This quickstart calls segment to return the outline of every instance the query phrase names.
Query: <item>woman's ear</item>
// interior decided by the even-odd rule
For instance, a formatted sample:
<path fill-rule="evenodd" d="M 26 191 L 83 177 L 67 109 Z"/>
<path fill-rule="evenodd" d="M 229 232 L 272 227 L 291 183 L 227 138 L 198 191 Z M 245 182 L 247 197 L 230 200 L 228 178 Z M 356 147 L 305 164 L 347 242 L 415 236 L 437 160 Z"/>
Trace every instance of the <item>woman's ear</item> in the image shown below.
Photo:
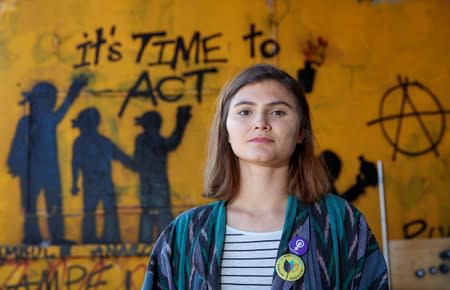
<path fill-rule="evenodd" d="M 302 143 L 305 137 L 305 133 L 304 129 L 301 128 L 297 139 L 297 143 L 300 144 Z"/>

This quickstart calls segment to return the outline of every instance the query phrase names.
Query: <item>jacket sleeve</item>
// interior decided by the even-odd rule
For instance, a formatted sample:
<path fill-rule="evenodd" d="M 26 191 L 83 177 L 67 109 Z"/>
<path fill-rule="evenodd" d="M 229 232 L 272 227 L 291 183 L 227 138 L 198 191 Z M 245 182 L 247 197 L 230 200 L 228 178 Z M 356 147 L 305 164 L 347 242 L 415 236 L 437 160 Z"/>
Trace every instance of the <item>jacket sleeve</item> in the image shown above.
<path fill-rule="evenodd" d="M 346 259 L 341 259 L 340 263 L 346 263 L 340 266 L 345 272 L 343 276 L 347 278 L 343 282 L 344 289 L 379 290 L 389 289 L 387 265 L 383 256 L 378 246 L 377 242 L 364 217 L 358 210 L 351 205 L 347 204 L 347 213 L 345 217 L 344 230 L 346 234 L 344 239 L 346 240 L 345 245 Z"/>
<path fill-rule="evenodd" d="M 172 258 L 174 249 L 173 250 L 174 242 L 174 225 L 170 224 L 162 233 L 154 245 L 150 256 L 141 290 L 177 289 L 172 279 L 174 277 L 173 260 Z"/>
<path fill-rule="evenodd" d="M 362 215 L 359 222 L 360 224 L 360 228 L 359 241 L 360 247 L 365 249 L 364 253 L 359 253 L 362 266 L 357 268 L 360 270 L 356 272 L 356 276 L 361 278 L 357 289 L 378 289 L 389 290 L 388 271 L 386 262 L 379 248 L 376 240 L 365 220 L 365 219 Z M 358 259 L 357 263 L 359 263 Z"/>

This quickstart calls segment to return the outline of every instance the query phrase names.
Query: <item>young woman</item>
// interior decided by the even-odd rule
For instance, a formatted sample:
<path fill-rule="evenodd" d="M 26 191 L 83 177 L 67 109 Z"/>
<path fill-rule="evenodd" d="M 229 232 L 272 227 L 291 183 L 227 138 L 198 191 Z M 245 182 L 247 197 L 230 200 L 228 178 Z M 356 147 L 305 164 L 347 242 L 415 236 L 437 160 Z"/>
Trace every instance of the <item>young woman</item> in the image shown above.
<path fill-rule="evenodd" d="M 337 196 L 325 193 L 329 186 L 329 179 L 320 161 L 314 155 L 315 142 L 310 119 L 309 107 L 302 89 L 298 82 L 285 72 L 270 65 L 255 65 L 241 72 L 222 90 L 210 135 L 209 153 L 205 175 L 205 195 L 218 200 L 210 204 L 189 210 L 178 217 L 166 228 L 154 246 L 150 259 L 142 289 L 388 289 L 387 268 L 376 241 L 361 213 L 350 204 Z"/>

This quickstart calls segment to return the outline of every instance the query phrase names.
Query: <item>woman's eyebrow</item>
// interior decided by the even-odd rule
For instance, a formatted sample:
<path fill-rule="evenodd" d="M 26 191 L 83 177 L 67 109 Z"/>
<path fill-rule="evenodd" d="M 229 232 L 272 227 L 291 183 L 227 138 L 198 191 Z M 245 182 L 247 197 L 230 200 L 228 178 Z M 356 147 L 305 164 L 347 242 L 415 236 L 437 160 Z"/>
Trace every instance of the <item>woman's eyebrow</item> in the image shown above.
<path fill-rule="evenodd" d="M 292 109 L 293 109 L 291 105 L 284 101 L 274 101 L 267 104 L 265 105 L 271 106 L 284 105 Z M 256 104 L 255 102 L 247 101 L 243 100 L 236 103 L 233 107 L 237 107 L 242 105 L 246 105 L 255 106 Z"/>
<path fill-rule="evenodd" d="M 244 101 L 240 101 L 233 105 L 235 106 L 232 107 L 235 107 L 243 105 L 249 105 L 253 106 L 257 104 L 254 102 L 248 101 L 242 100 Z"/>
<path fill-rule="evenodd" d="M 280 105 L 284 105 L 292 109 L 293 109 L 291 105 L 288 103 L 284 101 L 273 101 L 275 102 L 271 102 L 266 105 L 273 106 Z"/>

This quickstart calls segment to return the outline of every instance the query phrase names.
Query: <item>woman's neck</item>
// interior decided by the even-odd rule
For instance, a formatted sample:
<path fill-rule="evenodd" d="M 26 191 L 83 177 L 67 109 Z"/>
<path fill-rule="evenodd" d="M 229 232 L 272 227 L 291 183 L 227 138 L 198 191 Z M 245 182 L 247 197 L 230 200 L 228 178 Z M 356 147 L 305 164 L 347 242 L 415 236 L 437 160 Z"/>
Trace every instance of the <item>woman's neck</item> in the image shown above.
<path fill-rule="evenodd" d="M 227 204 L 227 224 L 238 229 L 250 231 L 271 231 L 281 229 L 284 223 L 284 219 L 288 196 L 288 167 L 277 168 L 259 167 L 254 166 L 250 167 L 245 166 L 241 166 L 240 170 L 241 174 L 239 191 L 234 199 Z"/>

